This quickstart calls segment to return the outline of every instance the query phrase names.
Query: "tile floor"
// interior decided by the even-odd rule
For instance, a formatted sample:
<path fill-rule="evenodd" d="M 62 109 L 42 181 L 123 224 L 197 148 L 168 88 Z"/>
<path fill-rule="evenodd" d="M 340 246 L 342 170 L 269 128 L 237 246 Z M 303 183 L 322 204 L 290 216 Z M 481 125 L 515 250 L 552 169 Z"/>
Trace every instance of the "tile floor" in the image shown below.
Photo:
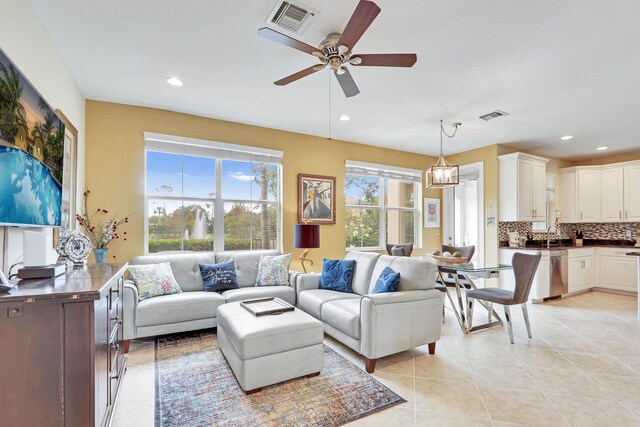
<path fill-rule="evenodd" d="M 515 345 L 511 345 L 505 328 L 496 328 L 463 336 L 451 311 L 447 310 L 445 323 L 435 356 L 429 355 L 425 346 L 379 360 L 374 377 L 405 398 L 408 402 L 354 422 L 354 426 L 567 426 L 640 426 L 640 324 L 636 318 L 637 298 L 598 292 L 591 292 L 529 307 L 534 337 L 528 340 L 520 312 L 513 310 Z M 113 423 L 114 427 L 135 426 L 154 426 L 154 356 L 152 339 L 133 343 L 128 358 L 128 367 Z M 362 358 L 327 336 L 327 344 L 362 368 Z M 486 313 L 479 310 L 473 320 L 486 319 Z"/>

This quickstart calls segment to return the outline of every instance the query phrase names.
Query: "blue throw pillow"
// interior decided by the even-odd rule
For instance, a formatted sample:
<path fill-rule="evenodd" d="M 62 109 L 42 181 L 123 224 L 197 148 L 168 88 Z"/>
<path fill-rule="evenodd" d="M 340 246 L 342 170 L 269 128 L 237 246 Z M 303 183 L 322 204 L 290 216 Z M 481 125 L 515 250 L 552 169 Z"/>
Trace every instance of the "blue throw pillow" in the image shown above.
<path fill-rule="evenodd" d="M 227 290 L 239 288 L 234 262 L 227 262 L 229 263 L 213 264 L 199 264 L 201 275 L 203 280 L 204 290 L 210 292 L 221 292 Z"/>
<path fill-rule="evenodd" d="M 324 259 L 322 271 L 320 279 L 320 289 L 325 289 L 348 293 L 352 293 L 352 287 L 353 273 L 355 265 L 355 260 L 336 260 Z"/>
<path fill-rule="evenodd" d="M 399 285 L 400 281 L 400 273 L 395 271 L 388 267 L 385 268 L 380 275 L 377 280 L 372 293 L 387 293 L 396 291 Z"/>

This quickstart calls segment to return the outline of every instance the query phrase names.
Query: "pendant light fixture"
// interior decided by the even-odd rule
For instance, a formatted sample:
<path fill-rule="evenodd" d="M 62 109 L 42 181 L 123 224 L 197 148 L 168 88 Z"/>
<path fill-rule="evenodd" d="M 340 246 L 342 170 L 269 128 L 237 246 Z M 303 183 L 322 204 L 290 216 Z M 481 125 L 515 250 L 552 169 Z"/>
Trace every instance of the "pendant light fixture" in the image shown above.
<path fill-rule="evenodd" d="M 459 166 L 448 163 L 443 155 L 443 135 L 445 135 L 449 138 L 453 138 L 455 135 L 461 123 L 453 123 L 452 126 L 454 129 L 451 135 L 447 134 L 444 129 L 442 120 L 440 120 L 440 155 L 436 163 L 427 169 L 425 173 L 427 188 L 447 188 L 455 186 L 459 183 Z"/>

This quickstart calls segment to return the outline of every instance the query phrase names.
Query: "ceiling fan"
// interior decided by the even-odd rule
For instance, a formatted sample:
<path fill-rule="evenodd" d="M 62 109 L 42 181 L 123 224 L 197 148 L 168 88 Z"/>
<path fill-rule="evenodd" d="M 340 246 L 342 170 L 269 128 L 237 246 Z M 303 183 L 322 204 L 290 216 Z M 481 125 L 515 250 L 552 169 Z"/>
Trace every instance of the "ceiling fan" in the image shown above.
<path fill-rule="evenodd" d="M 266 27 L 259 29 L 258 34 L 263 37 L 317 57 L 321 63 L 307 68 L 277 81 L 273 84 L 280 86 L 284 86 L 328 67 L 333 71 L 343 91 L 347 97 L 353 97 L 360 92 L 346 65 L 361 66 L 412 67 L 417 60 L 416 54 L 353 54 L 352 49 L 380 12 L 381 10 L 373 1 L 365 0 L 360 0 L 353 14 L 342 33 L 332 33 L 316 48 L 286 35 Z"/>

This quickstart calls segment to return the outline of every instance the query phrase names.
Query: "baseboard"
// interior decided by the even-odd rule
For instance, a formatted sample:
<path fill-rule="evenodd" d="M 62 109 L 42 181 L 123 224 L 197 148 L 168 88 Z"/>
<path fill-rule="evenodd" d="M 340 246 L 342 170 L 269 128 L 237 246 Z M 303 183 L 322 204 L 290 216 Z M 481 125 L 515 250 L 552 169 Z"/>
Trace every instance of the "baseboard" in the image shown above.
<path fill-rule="evenodd" d="M 620 290 L 607 288 L 595 287 L 590 290 L 597 292 L 607 293 L 620 295 L 629 296 L 638 296 L 638 292 Z"/>

